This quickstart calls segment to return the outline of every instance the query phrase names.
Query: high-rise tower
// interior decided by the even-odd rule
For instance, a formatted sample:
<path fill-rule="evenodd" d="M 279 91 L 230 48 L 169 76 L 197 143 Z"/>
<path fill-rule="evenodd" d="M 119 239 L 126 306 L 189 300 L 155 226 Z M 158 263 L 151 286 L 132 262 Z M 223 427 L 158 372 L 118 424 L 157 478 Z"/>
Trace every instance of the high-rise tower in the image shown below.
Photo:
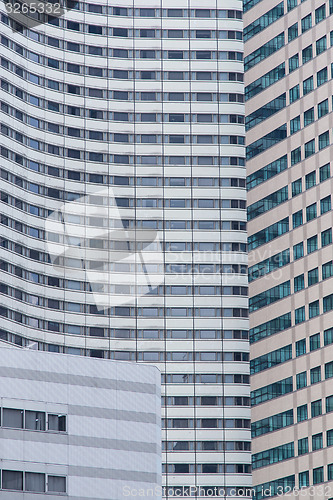
<path fill-rule="evenodd" d="M 11 26 L 5 7 L 1 4 L 1 143 L 1 270 L 1 335 L 3 339 L 26 346 L 37 343 L 39 349 L 119 360 L 153 362 L 162 370 L 163 440 L 165 482 L 171 497 L 179 486 L 205 486 L 200 495 L 215 487 L 228 487 L 218 495 L 235 497 L 236 489 L 250 484 L 248 329 L 244 133 L 242 10 L 241 0 L 215 1 L 124 1 L 111 2 L 71 2 L 63 17 L 49 17 L 45 23 L 33 27 Z M 54 246 L 65 244 L 63 235 L 48 236 L 44 220 L 67 203 L 75 207 L 86 197 L 109 208 L 109 199 L 102 190 L 111 187 L 120 217 L 112 229 L 155 232 L 162 243 L 161 283 L 137 294 L 128 304 L 124 298 L 131 288 L 110 282 L 98 286 L 89 279 L 89 271 L 99 269 L 108 281 L 108 272 L 134 274 L 130 263 L 117 261 L 101 263 L 90 256 L 101 251 L 128 251 L 130 246 L 96 236 L 92 228 L 104 223 L 82 204 L 82 210 L 58 220 L 67 224 L 67 236 L 80 254 L 88 246 L 90 259 L 82 262 L 71 254 L 62 269 L 61 249 L 57 266 L 48 254 L 50 237 Z M 105 309 L 96 300 L 111 293 L 118 298 Z M 80 278 L 86 269 L 86 280 Z"/>
<path fill-rule="evenodd" d="M 272 496 L 301 487 L 306 498 L 332 497 L 333 464 L 333 427 L 330 416 L 333 409 L 332 371 L 333 341 L 332 249 L 331 174 L 332 113 L 331 64 L 333 33 L 333 1 L 290 0 L 286 1 L 252 0 L 244 2 L 245 78 L 249 251 L 251 368 L 252 398 L 253 476 L 258 491 L 256 499 L 266 498 L 263 488 Z"/>

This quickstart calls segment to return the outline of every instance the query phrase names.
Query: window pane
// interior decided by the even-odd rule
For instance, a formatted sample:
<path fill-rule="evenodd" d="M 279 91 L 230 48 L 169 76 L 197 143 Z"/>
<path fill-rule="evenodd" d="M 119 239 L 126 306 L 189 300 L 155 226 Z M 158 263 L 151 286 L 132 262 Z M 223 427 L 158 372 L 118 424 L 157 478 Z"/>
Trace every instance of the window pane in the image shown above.
<path fill-rule="evenodd" d="M 48 491 L 51 492 L 66 492 L 66 479 L 65 477 L 57 476 L 50 476 L 49 474 L 48 479 Z"/>
<path fill-rule="evenodd" d="M 19 471 L 2 470 L 2 487 L 3 489 L 14 490 L 23 490 L 23 472 Z"/>
<path fill-rule="evenodd" d="M 25 427 L 26 429 L 39 430 L 45 430 L 45 412 L 28 411 L 28 409 L 25 413 Z"/>
<path fill-rule="evenodd" d="M 39 473 L 26 472 L 25 475 L 25 491 L 41 492 L 45 492 L 45 474 Z"/>
<path fill-rule="evenodd" d="M 23 410 L 16 409 L 12 409 L 4 408 L 3 411 L 3 427 L 19 428 L 23 428 Z"/>
<path fill-rule="evenodd" d="M 66 431 L 66 416 L 62 415 L 49 414 L 48 417 L 48 428 L 49 430 L 62 431 Z"/>

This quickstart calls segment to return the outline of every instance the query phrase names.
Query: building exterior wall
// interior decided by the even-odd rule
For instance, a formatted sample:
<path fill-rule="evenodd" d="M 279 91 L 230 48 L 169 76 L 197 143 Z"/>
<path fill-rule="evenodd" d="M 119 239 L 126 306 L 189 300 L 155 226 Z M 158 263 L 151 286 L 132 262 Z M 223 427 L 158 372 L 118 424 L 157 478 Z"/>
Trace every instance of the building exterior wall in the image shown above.
<path fill-rule="evenodd" d="M 278 493 L 277 486 L 303 488 L 305 498 L 332 496 L 332 453 L 330 433 L 332 426 L 330 415 L 332 390 L 330 367 L 332 352 L 330 333 L 332 325 L 332 271 L 331 153 L 332 133 L 332 70 L 330 64 L 332 50 L 333 2 L 293 1 L 264 1 L 244 3 L 246 143 L 247 147 L 250 321 L 253 459 L 253 482 L 258 488 L 257 498 L 263 498 L 262 485 L 272 488 L 270 497 Z"/>
<path fill-rule="evenodd" d="M 24 349 L 0 347 L 1 393 L 1 469 L 2 473 L 1 498 L 7 499 L 22 498 L 30 500 L 41 498 L 41 493 L 45 492 L 47 498 L 60 498 L 96 500 L 123 498 L 128 492 L 153 491 L 153 498 L 161 498 L 160 395 L 160 371 L 150 366 L 72 356 L 63 356 Z"/>
<path fill-rule="evenodd" d="M 230 488 L 224 493 L 233 497 L 232 487 L 250 486 L 248 322 L 244 144 L 242 1 L 159 1 L 147 0 L 93 5 L 80 2 L 59 19 L 28 29 L 12 31 L 2 5 L 2 149 L 3 220 L 2 261 L 3 277 L 2 338 L 24 345 L 37 343 L 38 349 L 156 364 L 162 370 L 163 440 L 164 484 L 171 488 L 195 486 Z M 163 245 L 162 280 L 154 293 L 141 295 L 125 307 L 97 308 L 89 279 L 81 279 L 82 269 L 55 266 L 47 255 L 45 219 L 62 205 L 93 194 L 106 187 L 113 189 L 124 228 L 156 230 Z M 75 222 L 69 222 L 69 236 L 77 237 Z M 82 217 L 78 225 L 85 228 Z"/>

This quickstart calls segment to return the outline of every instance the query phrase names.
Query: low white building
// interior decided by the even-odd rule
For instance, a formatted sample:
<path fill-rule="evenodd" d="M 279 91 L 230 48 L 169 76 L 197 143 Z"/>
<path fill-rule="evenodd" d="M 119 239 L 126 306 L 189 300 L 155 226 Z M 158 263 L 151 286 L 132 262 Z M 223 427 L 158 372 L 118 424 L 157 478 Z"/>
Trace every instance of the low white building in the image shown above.
<path fill-rule="evenodd" d="M 128 497 L 143 495 L 156 499 L 160 498 L 161 473 L 160 396 L 160 373 L 154 366 L 68 355 L 63 355 L 7 347 L 1 343 L 0 352 L 1 420 L 0 437 L 1 500 L 35 500 L 43 498 L 60 500 L 62 496 L 72 500 L 117 500 Z"/>

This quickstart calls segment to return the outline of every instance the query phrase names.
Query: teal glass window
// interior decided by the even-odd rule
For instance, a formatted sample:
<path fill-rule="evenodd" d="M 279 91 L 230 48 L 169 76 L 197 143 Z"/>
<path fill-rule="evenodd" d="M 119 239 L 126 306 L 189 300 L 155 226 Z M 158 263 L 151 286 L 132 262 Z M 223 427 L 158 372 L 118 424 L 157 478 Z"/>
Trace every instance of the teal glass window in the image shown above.
<path fill-rule="evenodd" d="M 285 492 L 291 492 L 295 487 L 295 474 L 287 477 L 281 478 L 255 486 L 254 489 L 255 499 L 258 500 L 263 500 L 263 499 L 267 500 L 267 495 L 265 492 L 269 491 L 271 496 L 281 495 Z"/>
<path fill-rule="evenodd" d="M 333 343 L 333 328 L 329 328 L 324 331 L 324 344 L 325 346 Z"/>
<path fill-rule="evenodd" d="M 298 53 L 289 58 L 289 73 L 293 72 L 295 70 L 299 67 L 299 55 Z"/>
<path fill-rule="evenodd" d="M 301 19 L 301 26 L 302 34 L 310 29 L 311 29 L 312 25 L 312 15 L 310 12 L 310 14 Z"/>
<path fill-rule="evenodd" d="M 309 305 L 309 317 L 310 319 L 319 315 L 319 300 L 318 300 L 311 302 Z"/>
<path fill-rule="evenodd" d="M 266 418 L 255 422 L 252 422 L 251 427 L 251 436 L 252 438 L 272 432 L 279 429 L 284 428 L 288 426 L 293 425 L 294 421 L 293 414 L 293 409 L 291 409 L 286 411 Z M 332 436 L 332 442 L 333 440 L 333 434 Z"/>
<path fill-rule="evenodd" d="M 305 306 L 302 306 L 302 307 L 295 309 L 295 324 L 298 324 L 305 321 Z"/>
<path fill-rule="evenodd" d="M 304 372 L 303 372 L 296 374 L 296 386 L 297 390 L 301 389 L 307 386 L 307 374 L 305 370 Z"/>
<path fill-rule="evenodd" d="M 304 64 L 313 58 L 313 50 L 312 45 L 310 45 L 306 47 L 302 50 L 302 63 Z"/>
<path fill-rule="evenodd" d="M 328 114 L 329 110 L 328 99 L 325 99 L 325 100 L 319 103 L 318 106 L 318 118 L 320 118 Z"/>
<path fill-rule="evenodd" d="M 320 348 L 320 333 L 318 333 L 311 336 L 310 337 L 310 351 L 312 351 L 316 350 Z M 318 269 L 317 267 L 316 269 Z"/>
<path fill-rule="evenodd" d="M 284 32 L 282 32 L 272 39 L 267 42 L 263 45 L 250 54 L 244 58 L 244 70 L 247 71 L 263 60 L 271 55 L 277 51 L 285 45 Z"/>
<path fill-rule="evenodd" d="M 333 262 L 331 261 L 328 262 L 322 265 L 322 274 L 323 280 L 330 278 L 333 274 Z"/>
<path fill-rule="evenodd" d="M 316 54 L 317 56 L 323 52 L 327 49 L 327 40 L 326 35 L 316 41 Z"/>
<path fill-rule="evenodd" d="M 311 286 L 317 283 L 318 283 L 319 280 L 318 267 L 308 271 L 308 286 Z M 310 345 L 311 343 L 311 336 L 310 338 Z"/>
<path fill-rule="evenodd" d="M 316 171 L 313 171 L 311 172 L 305 176 L 305 181 L 306 189 L 309 189 L 316 185 Z"/>
<path fill-rule="evenodd" d="M 326 246 L 332 243 L 332 229 L 330 228 L 321 233 L 321 243 L 322 247 Z"/>
<path fill-rule="evenodd" d="M 328 196 L 320 200 L 321 214 L 323 214 L 331 210 L 331 195 Z"/>
<path fill-rule="evenodd" d="M 268 400 L 274 399 L 282 395 L 289 393 L 293 391 L 293 381 L 291 376 L 287 378 L 279 381 L 269 385 L 260 388 L 251 392 L 251 406 L 254 406 Z"/>
<path fill-rule="evenodd" d="M 283 62 L 278 66 L 267 73 L 247 86 L 245 88 L 245 100 L 250 99 L 270 86 L 280 79 L 284 78 L 285 74 L 285 63 Z"/>
<path fill-rule="evenodd" d="M 307 239 L 307 253 L 309 254 L 317 250 L 318 248 L 318 239 L 317 235 L 316 235 L 312 237 Z"/>
<path fill-rule="evenodd" d="M 296 23 L 294 24 L 288 28 L 288 42 L 289 42 L 298 37 L 298 23 Z"/>
<path fill-rule="evenodd" d="M 274 176 L 288 168 L 288 164 L 287 155 L 284 156 L 276 160 L 257 171 L 247 177 L 247 189 L 249 190 L 260 184 L 266 180 Z"/>
<path fill-rule="evenodd" d="M 291 164 L 292 166 L 300 162 L 301 160 L 301 148 L 299 145 L 299 147 L 291 151 Z"/>
<path fill-rule="evenodd" d="M 292 197 L 293 197 L 301 193 L 302 191 L 302 178 L 300 178 L 293 182 L 292 183 Z"/>
<path fill-rule="evenodd" d="M 325 379 L 329 379 L 333 377 L 333 362 L 330 362 L 325 364 Z"/>
<path fill-rule="evenodd" d="M 302 225 L 303 223 L 303 212 L 304 211 L 300 210 L 299 211 L 295 213 L 292 215 L 293 221 L 293 229 L 294 229 Z"/>
<path fill-rule="evenodd" d="M 322 415 L 322 399 L 311 402 L 311 418 L 314 418 L 320 415 Z"/>
<path fill-rule="evenodd" d="M 329 10 L 330 14 L 333 14 L 333 0 L 329 0 Z"/>
<path fill-rule="evenodd" d="M 244 0 L 243 5 L 243 12 L 247 12 L 249 10 L 254 6 L 262 0 Z"/>
<path fill-rule="evenodd" d="M 307 158 L 315 153 L 315 141 L 313 138 L 312 140 L 305 143 L 305 158 Z"/>
<path fill-rule="evenodd" d="M 292 346 L 291 344 L 281 348 L 258 357 L 251 360 L 250 364 L 250 368 L 251 374 L 257 373 L 270 368 L 276 366 L 289 360 L 292 358 Z"/>
<path fill-rule="evenodd" d="M 320 182 L 323 182 L 329 178 L 330 178 L 330 164 L 328 163 L 321 167 L 320 168 L 319 172 L 320 176 Z"/>
<path fill-rule="evenodd" d="M 246 27 L 244 29 L 244 41 L 248 40 L 260 32 L 268 26 L 284 15 L 284 3 L 282 2 L 276 6 L 269 11 L 264 14 Z"/>
<path fill-rule="evenodd" d="M 246 148 L 246 158 L 247 160 L 251 159 L 265 151 L 269 148 L 278 143 L 284 140 L 287 136 L 287 126 L 288 125 L 284 124 L 262 137 L 251 144 Z"/>
<path fill-rule="evenodd" d="M 304 112 L 304 127 L 314 122 L 314 107 L 312 107 Z"/>
<path fill-rule="evenodd" d="M 326 15 L 326 8 L 325 3 L 315 10 L 315 24 L 319 23 L 320 22 L 324 19 L 325 19 Z"/>
<path fill-rule="evenodd" d="M 248 271 L 249 279 L 249 283 L 269 273 L 290 263 L 290 250 L 286 249 L 278 254 L 273 255 L 273 256 L 258 263 L 253 266 L 249 267 Z"/>
<path fill-rule="evenodd" d="M 300 130 L 301 126 L 300 120 L 300 116 L 298 116 L 294 118 L 290 121 L 290 135 L 294 134 L 295 133 Z"/>
<path fill-rule="evenodd" d="M 323 306 L 324 312 L 327 312 L 333 309 L 333 294 L 332 294 L 323 298 Z"/>
<path fill-rule="evenodd" d="M 304 279 L 304 274 L 302 274 L 294 278 L 294 291 L 295 293 L 305 288 Z"/>
<path fill-rule="evenodd" d="M 284 202 L 288 199 L 288 185 L 279 190 L 254 203 L 247 208 L 247 217 L 248 221 L 253 219 L 275 207 Z"/>
<path fill-rule="evenodd" d="M 313 484 L 315 485 L 324 482 L 324 469 L 323 467 L 313 468 Z"/>
<path fill-rule="evenodd" d="M 310 383 L 313 384 L 317 383 L 321 381 L 321 366 L 317 366 L 319 367 L 315 367 L 310 370 Z"/>
<path fill-rule="evenodd" d="M 322 134 L 319 135 L 319 150 L 321 150 L 323 149 L 329 145 L 329 131 L 327 131 Z"/>
<path fill-rule="evenodd" d="M 330 397 L 326 397 L 326 404 L 325 409 L 326 407 L 326 413 L 329 413 L 333 411 L 333 396 L 328 396 Z"/>
<path fill-rule="evenodd" d="M 312 91 L 313 91 L 314 87 L 313 78 L 313 76 L 310 77 L 303 81 L 303 95 L 305 95 Z"/>
<path fill-rule="evenodd" d="M 296 260 L 303 257 L 304 255 L 304 247 L 303 242 L 297 243 L 299 244 L 294 245 L 293 250 L 294 260 Z"/>
<path fill-rule="evenodd" d="M 331 430 L 328 430 L 326 435 L 327 439 L 327 446 L 332 446 L 333 444 L 333 429 L 329 429 Z"/>
<path fill-rule="evenodd" d="M 298 357 L 306 353 L 306 340 L 305 338 L 296 342 L 296 357 Z"/>
<path fill-rule="evenodd" d="M 308 439 L 307 437 L 298 440 L 298 455 L 302 455 L 308 453 L 309 449 L 308 444 Z"/>
<path fill-rule="evenodd" d="M 287 2 L 287 6 L 288 12 L 297 6 L 297 0 L 288 0 Z"/>
<path fill-rule="evenodd" d="M 248 242 L 249 250 L 256 248 L 268 242 L 273 240 L 283 234 L 289 231 L 289 218 L 287 217 L 280 221 L 275 223 L 268 227 L 252 235 L 248 238 Z"/>
<path fill-rule="evenodd" d="M 308 222 L 316 218 L 317 216 L 317 207 L 316 203 L 315 203 L 307 207 L 306 208 L 306 218 L 307 222 Z"/>
<path fill-rule="evenodd" d="M 283 461 L 288 459 L 294 457 L 294 443 L 290 442 L 271 449 L 266 450 L 252 455 L 252 468 L 253 470 L 275 463 Z"/>
<path fill-rule="evenodd" d="M 330 45 L 333 46 L 333 31 L 331 31 L 330 34 Z"/>
<path fill-rule="evenodd" d="M 301 422 L 307 420 L 308 418 L 308 411 L 307 404 L 304 404 L 304 405 L 297 407 L 297 422 Z"/>
<path fill-rule="evenodd" d="M 328 478 L 327 476 L 328 481 L 332 480 L 333 478 L 333 464 L 328 464 L 327 468 L 327 472 Z"/>
<path fill-rule="evenodd" d="M 300 98 L 300 93 L 299 84 L 297 84 L 289 90 L 289 100 L 291 104 Z"/>
<path fill-rule="evenodd" d="M 256 342 L 263 338 L 268 337 L 277 333 L 285 330 L 291 327 L 291 314 L 289 311 L 288 313 L 261 324 L 255 327 L 250 329 L 250 342 L 251 344 Z"/>
<path fill-rule="evenodd" d="M 319 433 L 312 436 L 312 451 L 315 451 L 323 448 L 323 437 L 322 433 Z"/>
<path fill-rule="evenodd" d="M 249 299 L 249 311 L 253 312 L 275 302 L 284 298 L 290 295 L 291 291 L 290 290 L 290 280 L 262 292 L 254 296 Z"/>
<path fill-rule="evenodd" d="M 308 470 L 299 473 L 299 488 L 306 487 L 307 487 L 310 485 L 309 480 L 309 472 Z"/>
<path fill-rule="evenodd" d="M 327 82 L 328 80 L 328 74 L 327 67 L 324 68 L 317 72 L 317 85 L 318 87 Z"/>
<path fill-rule="evenodd" d="M 264 106 L 256 110 L 245 118 L 245 125 L 246 131 L 270 117 L 286 106 L 286 92 L 275 99 L 271 101 Z"/>

